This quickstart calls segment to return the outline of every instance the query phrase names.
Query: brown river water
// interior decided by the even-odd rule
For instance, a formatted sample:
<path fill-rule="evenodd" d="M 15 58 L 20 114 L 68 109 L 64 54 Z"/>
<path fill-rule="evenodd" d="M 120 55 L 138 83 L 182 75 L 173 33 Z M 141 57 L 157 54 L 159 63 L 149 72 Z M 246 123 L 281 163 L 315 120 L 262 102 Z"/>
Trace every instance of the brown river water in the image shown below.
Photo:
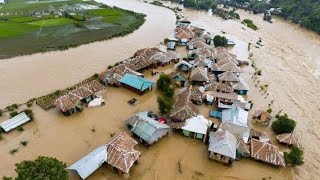
<path fill-rule="evenodd" d="M 254 102 L 254 109 L 266 108 L 271 100 L 275 100 L 272 108 L 275 113 L 281 109 L 298 122 L 295 133 L 300 140 L 305 152 L 305 164 L 297 168 L 278 168 L 248 159 L 241 159 L 230 168 L 207 159 L 207 146 L 195 139 L 185 138 L 177 133 L 172 133 L 153 146 L 148 149 L 140 145 L 136 148 L 142 152 L 139 165 L 134 165 L 130 173 L 130 179 L 154 180 L 189 179 L 260 179 L 264 178 L 281 179 L 318 179 L 320 163 L 319 153 L 320 139 L 319 122 L 320 112 L 319 92 L 320 84 L 320 37 L 314 33 L 282 20 L 276 18 L 272 24 L 262 21 L 262 17 L 239 11 L 241 17 L 250 17 L 259 28 L 257 32 L 246 27 L 239 22 L 231 20 L 225 21 L 208 13 L 190 10 L 185 10 L 185 15 L 196 25 L 206 28 L 209 32 L 218 33 L 225 32 L 227 37 L 235 41 L 237 45 L 232 49 L 242 60 L 247 57 L 247 44 L 251 41 L 252 58 L 262 71 L 261 82 L 269 85 L 268 91 L 270 95 L 266 98 L 256 86 L 251 77 L 254 71 L 251 67 L 243 67 L 244 74 L 249 83 L 251 90 L 247 97 Z M 81 46 L 67 51 L 55 52 L 18 57 L 0 61 L 0 108 L 15 102 L 23 102 L 33 97 L 43 95 L 47 93 L 73 84 L 96 72 L 100 72 L 108 65 L 132 56 L 137 49 L 156 45 L 166 37 L 171 36 L 174 27 L 175 19 L 174 14 L 167 9 L 146 4 L 133 0 L 125 0 L 121 1 L 113 0 L 106 3 L 147 14 L 147 21 L 141 28 L 128 36 Z M 85 108 L 83 112 L 66 118 L 57 110 L 44 111 L 34 104 L 35 121 L 25 125 L 23 132 L 14 131 L 4 136 L 4 140 L 0 142 L 0 176 L 15 176 L 14 164 L 26 159 L 33 159 L 40 155 L 44 155 L 56 157 L 69 165 L 109 139 L 111 134 L 127 129 L 124 121 L 135 112 L 150 110 L 157 112 L 156 98 L 159 93 L 155 90 L 141 97 L 123 88 L 112 88 L 108 87 L 105 92 L 106 105 L 98 108 Z M 91 180 L 122 179 L 126 178 L 113 173 L 104 166 L 87 178 Z M 140 103 L 134 107 L 128 105 L 127 101 L 133 97 L 139 99 Z M 255 49 L 254 45 L 258 40 L 261 36 L 263 47 Z M 201 106 L 201 112 L 207 117 L 209 107 Z M 159 71 L 170 72 L 172 67 L 160 67 Z M 29 141 L 27 147 L 22 147 L 19 143 L 24 140 Z M 265 130 L 272 136 L 271 131 L 256 125 L 252 125 L 258 129 Z M 75 173 L 70 173 L 70 179 L 80 179 Z M 17 154 L 11 155 L 9 151 L 19 147 Z M 146 76 L 155 80 L 158 77 L 150 77 L 150 71 L 145 71 Z M 178 163 L 180 159 L 182 174 L 178 170 Z M 285 146 L 280 146 L 281 150 L 286 150 Z M 276 143 L 273 135 L 272 142 Z M 8 115 L 0 118 L 4 120 Z M 92 132 L 93 127 L 97 132 Z"/>

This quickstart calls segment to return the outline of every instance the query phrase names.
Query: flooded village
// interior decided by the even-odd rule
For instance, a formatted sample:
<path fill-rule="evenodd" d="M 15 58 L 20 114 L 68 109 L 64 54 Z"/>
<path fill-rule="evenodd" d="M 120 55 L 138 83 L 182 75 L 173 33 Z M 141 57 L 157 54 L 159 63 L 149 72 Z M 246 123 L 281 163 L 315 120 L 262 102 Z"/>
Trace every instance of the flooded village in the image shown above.
<path fill-rule="evenodd" d="M 6 161 L 0 164 L 0 176 L 14 176 L 14 164 L 26 159 L 35 159 L 39 154 L 56 157 L 66 163 L 70 179 L 191 179 L 294 179 L 294 168 L 286 167 L 283 153 L 290 151 L 288 145 L 305 147 L 305 137 L 301 135 L 302 122 L 298 120 L 297 129 L 293 134 L 289 133 L 276 136 L 268 126 L 278 111 L 282 110 L 297 119 L 284 105 L 285 101 L 277 98 L 279 92 L 272 92 L 273 79 L 268 79 L 268 70 L 263 70 L 265 64 L 259 58 L 259 49 L 246 43 L 241 39 L 223 29 L 213 29 L 210 23 L 217 25 L 221 21 L 207 23 L 211 16 L 201 18 L 204 12 L 196 12 L 188 9 L 184 13 L 186 17 L 178 20 L 174 28 L 160 44 L 141 48 L 133 53 L 133 56 L 115 64 L 103 67 L 103 72 L 79 84 L 65 94 L 49 101 L 39 101 L 31 107 L 34 113 L 34 121 L 23 125 L 24 131 L 14 130 L 5 135 L 0 145 L 0 157 Z M 167 96 L 158 88 L 159 79 L 164 76 L 170 79 L 174 94 L 170 96 L 174 104 L 168 113 L 159 113 L 159 97 Z M 214 47 L 213 38 L 216 34 L 225 35 L 236 44 L 232 47 Z M 29 121 L 20 117 L 9 119 L 9 121 L 22 122 L 15 127 Z M 29 141 L 25 148 L 18 144 L 23 141 Z M 261 67 L 263 76 L 256 75 Z M 19 148 L 13 156 L 10 151 Z M 1 128 L 4 121 L 6 117 L 1 117 Z M 22 112 L 19 116 L 26 117 L 26 113 Z M 262 89 L 267 82 L 269 87 Z M 25 109 L 24 104 L 19 110 Z M 266 53 L 260 55 L 266 58 Z M 264 36 L 261 43 L 265 42 Z"/>

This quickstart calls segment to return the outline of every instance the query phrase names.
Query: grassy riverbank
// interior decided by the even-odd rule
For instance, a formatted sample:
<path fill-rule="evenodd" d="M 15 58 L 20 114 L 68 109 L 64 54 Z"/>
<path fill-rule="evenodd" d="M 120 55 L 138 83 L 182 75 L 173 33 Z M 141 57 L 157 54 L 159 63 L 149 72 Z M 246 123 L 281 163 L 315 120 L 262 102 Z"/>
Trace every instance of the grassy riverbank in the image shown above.
<path fill-rule="evenodd" d="M 111 8 L 105 5 L 97 3 L 93 1 L 86 1 L 73 0 L 69 1 L 32 2 L 28 1 L 10 1 L 0 9 L 0 59 L 8 58 L 21 55 L 57 50 L 62 50 L 88 43 L 108 39 L 117 36 L 123 36 L 128 34 L 139 28 L 145 21 L 145 15 L 117 8 Z"/>

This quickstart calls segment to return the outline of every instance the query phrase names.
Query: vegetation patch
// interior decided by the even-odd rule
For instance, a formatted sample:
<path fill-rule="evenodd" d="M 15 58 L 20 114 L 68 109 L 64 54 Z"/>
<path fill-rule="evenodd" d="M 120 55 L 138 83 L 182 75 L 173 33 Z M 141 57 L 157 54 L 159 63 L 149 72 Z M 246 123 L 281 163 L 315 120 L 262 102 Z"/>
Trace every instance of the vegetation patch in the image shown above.
<path fill-rule="evenodd" d="M 126 10 L 121 9 L 114 7 L 114 8 L 92 1 L 85 1 L 75 0 L 52 2 L 42 2 L 28 3 L 24 1 L 10 1 L 2 6 L 0 10 L 0 14 L 5 14 L 0 17 L 0 48 L 1 54 L 0 59 L 14 57 L 14 56 L 57 50 L 63 50 L 83 44 L 104 40 L 114 37 L 127 35 L 140 27 L 145 22 L 145 15 Z M 90 5 L 96 7 L 96 9 L 84 8 L 80 8 L 79 3 L 81 7 Z"/>
<path fill-rule="evenodd" d="M 304 154 L 303 150 L 297 147 L 293 147 L 290 153 L 285 152 L 284 155 L 285 161 L 287 165 L 296 166 L 300 166 L 304 163 L 304 159 L 303 154 Z"/>
<path fill-rule="evenodd" d="M 248 27 L 254 30 L 258 30 L 258 27 L 254 24 L 252 20 L 248 19 L 244 19 L 242 22 L 248 26 L 246 27 Z"/>
<path fill-rule="evenodd" d="M 222 46 L 222 47 L 226 47 L 228 43 L 228 41 L 226 37 L 224 36 L 217 35 L 213 37 L 215 38 L 213 39 L 215 47 Z"/>
<path fill-rule="evenodd" d="M 296 121 L 292 119 L 288 118 L 287 114 L 283 114 L 285 115 L 278 115 L 276 116 L 277 120 L 272 123 L 272 128 L 275 132 L 276 134 L 291 133 L 292 133 L 296 125 Z"/>

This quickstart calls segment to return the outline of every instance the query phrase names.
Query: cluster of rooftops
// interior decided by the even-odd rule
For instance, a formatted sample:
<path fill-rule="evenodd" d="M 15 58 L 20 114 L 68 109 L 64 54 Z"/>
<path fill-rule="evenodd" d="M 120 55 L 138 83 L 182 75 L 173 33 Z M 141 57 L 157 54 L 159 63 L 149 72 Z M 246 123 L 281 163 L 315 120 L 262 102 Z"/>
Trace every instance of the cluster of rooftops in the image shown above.
<path fill-rule="evenodd" d="M 168 116 L 160 117 L 150 111 L 139 112 L 128 118 L 126 122 L 135 139 L 125 132 L 119 133 L 105 144 L 97 148 L 67 168 L 76 171 L 82 179 L 86 178 L 104 163 L 121 173 L 129 173 L 131 166 L 137 162 L 141 153 L 134 149 L 138 142 L 149 146 L 157 142 L 171 132 L 172 128 L 179 131 L 185 136 L 199 139 L 208 145 L 209 158 L 229 165 L 244 156 L 278 166 L 286 167 L 283 154 L 276 145 L 272 144 L 268 136 L 249 127 L 248 119 L 248 112 L 251 108 L 251 103 L 246 100 L 246 96 L 249 91 L 249 87 L 242 76 L 240 67 L 244 62 L 237 60 L 237 56 L 233 54 L 226 48 L 213 46 L 212 37 L 209 33 L 205 33 L 203 29 L 191 25 L 187 19 L 183 19 L 178 22 L 174 38 L 167 38 L 168 50 L 164 52 L 157 48 L 147 48 L 137 51 L 132 58 L 127 59 L 108 69 L 99 75 L 99 79 L 83 84 L 57 99 L 54 104 L 58 108 L 67 116 L 81 110 L 82 103 L 89 103 L 98 97 L 97 93 L 105 89 L 105 85 L 114 86 L 122 86 L 141 95 L 152 89 L 154 82 L 144 78 L 143 70 L 152 70 L 160 66 L 165 66 L 174 62 L 174 70 L 168 74 L 179 90 L 175 97 L 175 102 L 171 111 Z M 297 139 L 291 134 L 282 134 L 277 137 L 280 142 L 288 144 L 300 145 Z M 217 108 L 208 112 L 209 117 L 218 119 L 217 123 L 213 123 L 209 118 L 201 114 L 198 107 L 203 104 Z M 185 46 L 188 52 L 188 57 L 183 59 L 175 49 L 175 45 Z M 254 116 L 264 122 L 269 120 L 270 116 L 267 112 L 259 111 Z M 23 114 L 21 119 L 26 118 Z"/>

